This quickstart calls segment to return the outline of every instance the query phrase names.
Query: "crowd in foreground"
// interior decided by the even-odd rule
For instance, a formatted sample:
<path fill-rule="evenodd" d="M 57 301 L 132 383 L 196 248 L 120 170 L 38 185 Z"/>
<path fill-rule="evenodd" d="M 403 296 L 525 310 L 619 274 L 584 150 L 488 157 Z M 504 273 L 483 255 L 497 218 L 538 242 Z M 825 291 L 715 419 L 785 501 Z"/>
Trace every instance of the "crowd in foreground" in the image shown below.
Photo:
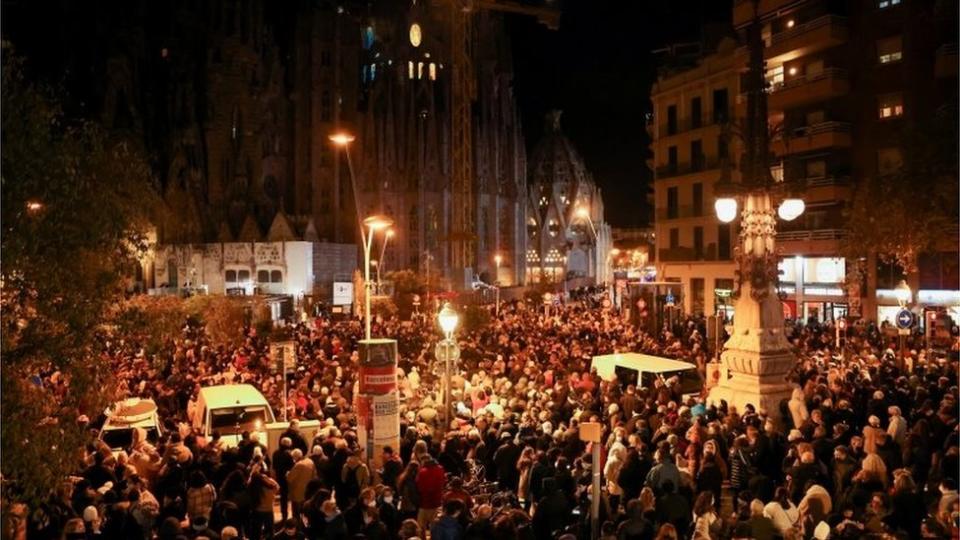
<path fill-rule="evenodd" d="M 283 381 L 268 357 L 268 342 L 248 327 L 240 346 L 212 343 L 201 327 L 189 327 L 159 355 L 148 355 L 130 340 L 113 340 L 110 357 L 125 395 L 154 399 L 167 428 L 161 440 L 151 441 L 139 430 L 128 448 L 116 455 L 98 440 L 94 428 L 75 477 L 30 516 L 30 538 L 218 539 L 247 538 L 413 540 L 590 538 L 591 477 L 595 466 L 602 471 L 600 534 L 603 539 L 957 538 L 960 511 L 957 492 L 960 451 L 956 352 L 896 351 L 875 326 L 851 328 L 842 351 L 834 350 L 832 329 L 814 323 L 789 327 L 798 360 L 790 376 L 796 390 L 777 410 L 737 409 L 699 397 L 684 398 L 674 380 L 658 381 L 648 389 L 601 380 L 589 367 L 593 355 L 633 351 L 679 358 L 701 366 L 708 360 L 702 321 L 689 319 L 651 336 L 587 299 L 553 309 L 548 318 L 538 304 L 504 303 L 497 317 L 481 328 L 460 332 L 460 371 L 452 386 L 456 418 L 444 425 L 432 348 L 439 336 L 433 317 L 374 321 L 373 334 L 398 339 L 402 442 L 376 458 L 384 465 L 372 471 L 359 445 L 352 405 L 362 327 L 358 321 L 317 320 L 295 326 L 299 368 L 288 377 L 287 415 L 293 419 L 275 452 L 248 432 L 237 447 L 226 448 L 216 435 L 208 441 L 190 430 L 199 388 L 213 384 L 249 383 L 261 390 L 281 417 Z M 604 424 L 600 463 L 592 463 L 590 445 L 579 440 L 578 425 L 591 420 Z M 301 429 L 298 420 L 320 420 L 320 429 Z"/>

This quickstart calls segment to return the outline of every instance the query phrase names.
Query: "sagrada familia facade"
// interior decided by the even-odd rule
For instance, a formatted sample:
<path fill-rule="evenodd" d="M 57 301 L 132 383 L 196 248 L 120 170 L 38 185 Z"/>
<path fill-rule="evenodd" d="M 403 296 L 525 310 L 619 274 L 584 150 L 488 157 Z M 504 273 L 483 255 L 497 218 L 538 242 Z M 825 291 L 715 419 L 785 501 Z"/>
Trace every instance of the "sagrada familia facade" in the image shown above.
<path fill-rule="evenodd" d="M 380 263 L 389 269 L 409 268 L 450 279 L 454 271 L 451 251 L 454 205 L 462 203 L 451 189 L 452 60 L 450 6 L 419 0 L 360 2 L 233 0 L 202 0 L 167 4 L 138 1 L 125 4 L 125 24 L 104 38 L 108 58 L 103 71 L 101 120 L 110 128 L 139 135 L 152 158 L 163 208 L 157 220 L 158 245 L 165 246 L 156 263 L 156 286 L 209 280 L 202 260 L 219 251 L 217 263 L 209 267 L 228 288 L 261 274 L 287 280 L 290 249 L 256 243 L 301 242 L 336 245 L 359 244 L 358 223 L 365 215 L 384 214 L 393 219 L 393 235 Z M 509 285 L 562 276 L 561 264 L 551 259 L 550 269 L 529 273 L 528 267 L 579 246 L 596 251 L 602 240 L 585 234 L 584 225 L 561 236 L 554 229 L 573 220 L 573 191 L 549 195 L 550 205 L 543 203 L 550 171 L 528 163 L 512 82 L 513 66 L 502 14 L 477 9 L 472 15 L 472 187 L 469 200 L 472 274 L 486 281 Z M 597 226 L 602 226 L 602 202 L 579 161 L 570 184 L 582 193 L 594 193 L 586 203 Z M 577 273 L 598 277 L 596 256 L 576 253 Z M 345 147 L 332 144 L 330 134 L 347 132 L 356 138 Z M 303 275 L 298 290 L 310 288 L 312 269 Z M 240 265 L 243 252 L 251 256 L 248 272 Z M 537 169 L 537 186 L 527 184 L 531 169 Z M 274 254 L 262 261 L 251 258 L 261 252 Z M 226 252 L 242 254 L 228 262 Z M 303 257 L 318 259 L 316 249 Z"/>

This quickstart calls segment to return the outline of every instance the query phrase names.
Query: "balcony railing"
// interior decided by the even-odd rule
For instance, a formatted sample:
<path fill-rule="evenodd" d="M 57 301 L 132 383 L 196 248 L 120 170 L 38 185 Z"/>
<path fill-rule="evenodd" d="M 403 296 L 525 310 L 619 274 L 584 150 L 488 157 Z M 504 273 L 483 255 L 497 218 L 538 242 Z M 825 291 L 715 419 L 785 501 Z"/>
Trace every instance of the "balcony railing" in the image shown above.
<path fill-rule="evenodd" d="M 699 129 L 721 124 L 733 117 L 733 110 L 724 111 L 720 109 L 709 114 L 702 114 L 699 123 L 692 117 L 687 117 L 682 119 L 678 119 L 674 130 L 670 130 L 669 123 L 666 122 L 661 125 L 661 136 L 665 137 L 678 135 L 695 129 Z"/>
<path fill-rule="evenodd" d="M 814 230 L 780 231 L 777 234 L 777 241 L 808 241 L 839 240 L 845 236 L 845 231 L 842 229 L 816 229 Z"/>
<path fill-rule="evenodd" d="M 731 260 L 729 252 L 726 258 L 718 257 L 717 243 L 709 243 L 701 251 L 691 247 L 662 248 L 658 250 L 658 258 L 662 262 L 701 261 L 727 261 Z"/>
<path fill-rule="evenodd" d="M 689 218 L 696 217 L 702 217 L 707 214 L 703 206 L 698 208 L 693 205 L 682 205 L 672 209 L 670 207 L 657 209 L 657 220 L 663 220 Z"/>
<path fill-rule="evenodd" d="M 846 79 L 848 74 L 846 70 L 838 68 L 829 68 L 818 73 L 810 75 L 801 75 L 792 77 L 788 80 L 773 84 L 768 91 L 771 93 L 775 93 L 797 87 L 820 80 L 828 79 Z"/>
<path fill-rule="evenodd" d="M 790 129 L 788 131 L 790 138 L 809 137 L 824 133 L 833 133 L 835 132 L 846 133 L 850 132 L 851 124 L 847 122 L 833 121 L 826 121 L 806 126 L 802 126 Z M 782 133 L 773 137 L 774 141 L 783 140 Z"/>
<path fill-rule="evenodd" d="M 939 56 L 956 56 L 960 50 L 960 44 L 956 43 L 949 43 L 941 45 L 937 50 L 936 53 Z"/>
<path fill-rule="evenodd" d="M 805 184 L 807 188 L 826 187 L 840 185 L 847 185 L 850 181 L 850 177 L 846 176 L 827 176 L 825 177 L 809 177 L 805 179 Z"/>
<path fill-rule="evenodd" d="M 664 178 L 677 176 L 715 169 L 719 167 L 720 161 L 718 157 L 714 157 L 708 158 L 705 156 L 701 158 L 693 160 L 689 162 L 662 166 L 656 168 L 656 172 L 657 178 Z"/>
<path fill-rule="evenodd" d="M 825 15 L 812 20 L 795 26 L 791 28 L 775 34 L 771 38 L 771 45 L 775 45 L 781 43 L 790 39 L 819 28 L 836 24 L 842 24 L 846 22 L 846 18 L 834 15 Z"/>

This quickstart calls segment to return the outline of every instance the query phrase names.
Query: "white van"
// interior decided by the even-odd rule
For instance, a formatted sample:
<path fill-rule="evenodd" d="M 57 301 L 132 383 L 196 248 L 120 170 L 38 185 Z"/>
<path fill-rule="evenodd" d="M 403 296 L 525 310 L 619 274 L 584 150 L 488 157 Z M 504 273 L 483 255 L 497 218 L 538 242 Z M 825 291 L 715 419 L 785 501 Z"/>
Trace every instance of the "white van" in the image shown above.
<path fill-rule="evenodd" d="M 596 356 L 592 358 L 592 368 L 596 369 L 599 376 L 606 381 L 617 381 L 624 387 L 632 383 L 638 388 L 653 388 L 655 380 L 659 379 L 665 381 L 676 375 L 679 382 L 683 399 L 699 396 L 704 387 L 704 381 L 696 366 L 690 363 L 662 357 L 637 353 L 618 353 L 606 355 Z"/>
<path fill-rule="evenodd" d="M 267 400 L 258 389 L 248 384 L 233 384 L 204 387 L 200 389 L 193 424 L 194 431 L 209 440 L 214 431 L 220 432 L 222 443 L 229 447 L 237 446 L 243 432 L 258 433 L 260 442 L 266 446 L 271 453 L 279 446 L 280 434 L 289 427 L 289 423 L 276 421 L 274 414 Z M 314 431 L 321 425 L 317 420 L 301 420 L 300 425 L 300 432 L 309 441 Z"/>
<path fill-rule="evenodd" d="M 162 426 L 158 416 L 156 403 L 152 399 L 130 398 L 116 403 L 105 411 L 106 419 L 99 433 L 99 439 L 109 446 L 114 453 L 129 449 L 133 442 L 133 433 L 135 428 L 143 428 L 146 432 L 146 439 L 152 444 L 156 445 L 163 433 Z"/>
<path fill-rule="evenodd" d="M 274 414 L 266 398 L 254 386 L 247 384 L 235 384 L 204 387 L 200 389 L 196 411 L 193 420 L 193 426 L 196 432 L 208 438 L 216 431 L 220 433 L 222 442 L 228 447 L 237 446 L 243 432 L 258 432 L 262 443 L 267 444 L 267 427 L 275 422 Z"/>

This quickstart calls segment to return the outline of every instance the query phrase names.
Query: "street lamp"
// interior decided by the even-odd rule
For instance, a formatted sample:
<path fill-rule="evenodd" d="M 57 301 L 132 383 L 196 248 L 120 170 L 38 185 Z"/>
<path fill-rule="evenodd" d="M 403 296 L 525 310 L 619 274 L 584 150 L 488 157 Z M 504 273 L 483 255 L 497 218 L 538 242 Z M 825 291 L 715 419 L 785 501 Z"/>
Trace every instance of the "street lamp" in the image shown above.
<path fill-rule="evenodd" d="M 355 141 L 355 136 L 351 134 L 343 132 L 338 132 L 332 134 L 328 136 L 329 140 L 335 144 L 342 147 L 346 147 L 351 142 Z"/>
<path fill-rule="evenodd" d="M 736 199 L 732 197 L 723 197 L 717 199 L 715 202 L 715 208 L 716 214 L 719 220 L 724 223 L 729 223 L 736 218 L 738 205 Z"/>
<path fill-rule="evenodd" d="M 388 228 L 392 225 L 393 221 L 388 217 L 379 215 L 374 215 L 363 220 L 362 224 L 367 229 L 367 233 L 363 234 L 365 263 L 364 268 L 365 275 L 364 279 L 365 293 L 365 337 L 367 340 L 371 339 L 371 299 L 370 269 L 371 263 L 370 254 L 373 238 L 376 231 Z"/>
<path fill-rule="evenodd" d="M 459 315 L 447 302 L 438 314 L 438 322 L 445 337 L 442 341 L 438 343 L 435 351 L 436 359 L 443 363 L 444 380 L 443 385 L 443 403 L 444 431 L 448 430 L 452 421 L 451 400 L 451 381 L 454 364 L 459 358 L 460 350 L 453 336 L 459 322 Z"/>
<path fill-rule="evenodd" d="M 577 217 L 588 222 L 593 233 L 594 237 L 597 237 L 597 232 L 594 225 L 587 208 L 583 206 L 579 206 L 576 210 L 576 217 Z"/>

